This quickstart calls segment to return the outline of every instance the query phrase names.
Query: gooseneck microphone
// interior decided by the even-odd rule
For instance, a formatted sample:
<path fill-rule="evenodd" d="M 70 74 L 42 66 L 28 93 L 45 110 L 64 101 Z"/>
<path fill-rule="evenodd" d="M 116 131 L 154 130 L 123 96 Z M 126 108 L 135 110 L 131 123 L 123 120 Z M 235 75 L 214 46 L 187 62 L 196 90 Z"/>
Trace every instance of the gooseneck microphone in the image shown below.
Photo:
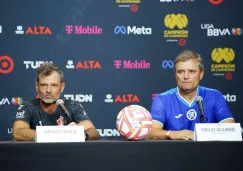
<path fill-rule="evenodd" d="M 56 102 L 57 106 L 60 106 L 63 110 L 67 116 L 67 117 L 71 122 L 72 120 L 71 115 L 70 114 L 66 108 L 64 104 L 64 101 L 62 99 L 58 99 Z M 67 124 L 68 124 L 68 123 L 67 122 Z"/>
<path fill-rule="evenodd" d="M 204 123 L 207 122 L 207 119 L 204 115 L 203 100 L 204 99 L 200 96 L 197 96 L 195 99 L 197 104 L 198 104 L 199 109 L 200 113 L 200 123 Z"/>

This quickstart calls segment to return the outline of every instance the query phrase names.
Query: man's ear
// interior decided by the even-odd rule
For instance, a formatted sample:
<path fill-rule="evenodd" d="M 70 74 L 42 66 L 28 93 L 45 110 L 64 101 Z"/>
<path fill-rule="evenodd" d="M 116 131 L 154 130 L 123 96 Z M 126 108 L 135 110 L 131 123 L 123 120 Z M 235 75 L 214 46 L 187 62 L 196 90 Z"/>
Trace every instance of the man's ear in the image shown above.
<path fill-rule="evenodd" d="M 65 87 L 65 83 L 63 81 L 61 89 L 61 94 L 63 92 Z"/>
<path fill-rule="evenodd" d="M 36 80 L 36 91 L 39 92 L 38 89 L 38 82 Z"/>
<path fill-rule="evenodd" d="M 200 79 L 201 81 L 204 75 L 204 70 L 201 70 L 200 73 Z"/>

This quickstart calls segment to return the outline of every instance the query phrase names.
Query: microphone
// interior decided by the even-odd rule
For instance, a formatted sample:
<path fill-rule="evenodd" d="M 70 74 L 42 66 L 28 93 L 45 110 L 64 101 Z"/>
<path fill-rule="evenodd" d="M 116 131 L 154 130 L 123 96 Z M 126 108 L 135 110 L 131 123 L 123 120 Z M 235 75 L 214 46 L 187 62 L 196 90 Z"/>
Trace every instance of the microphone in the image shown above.
<path fill-rule="evenodd" d="M 56 102 L 57 106 L 61 106 L 61 107 L 66 114 L 68 118 L 68 119 L 72 120 L 71 117 L 70 113 L 69 113 L 64 104 L 64 101 L 62 99 L 58 99 Z"/>
<path fill-rule="evenodd" d="M 204 123 L 208 121 L 206 120 L 204 120 L 204 113 L 203 102 L 203 98 L 201 96 L 197 96 L 195 99 L 197 104 L 198 104 L 199 109 L 200 113 L 200 123 Z"/>

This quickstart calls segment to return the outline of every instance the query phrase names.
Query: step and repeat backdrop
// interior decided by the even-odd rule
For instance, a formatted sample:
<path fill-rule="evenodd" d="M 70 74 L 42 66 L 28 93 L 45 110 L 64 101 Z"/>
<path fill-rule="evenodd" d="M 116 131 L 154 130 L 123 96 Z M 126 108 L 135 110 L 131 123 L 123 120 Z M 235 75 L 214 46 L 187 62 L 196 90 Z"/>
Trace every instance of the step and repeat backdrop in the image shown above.
<path fill-rule="evenodd" d="M 224 96 L 237 122 L 243 123 L 242 87 L 243 55 L 242 45 L 243 41 L 242 33 L 243 23 L 240 16 L 243 16 L 240 0 L 35 0 L 16 1 L 12 0 L 1 0 L 0 5 L 0 140 L 12 140 L 12 126 L 18 106 L 24 101 L 36 98 L 37 94 L 35 88 L 36 70 L 41 63 L 48 61 L 55 63 L 64 71 L 66 84 L 65 90 L 61 97 L 76 100 L 82 103 L 86 111 L 98 130 L 102 139 L 114 139 L 121 138 L 119 133 L 116 129 L 116 118 L 119 111 L 127 105 L 138 104 L 150 110 L 153 98 L 158 94 L 168 89 L 176 87 L 173 68 L 173 61 L 179 52 L 186 50 L 192 50 L 198 53 L 203 57 L 205 64 L 205 76 L 200 85 L 220 90 Z"/>

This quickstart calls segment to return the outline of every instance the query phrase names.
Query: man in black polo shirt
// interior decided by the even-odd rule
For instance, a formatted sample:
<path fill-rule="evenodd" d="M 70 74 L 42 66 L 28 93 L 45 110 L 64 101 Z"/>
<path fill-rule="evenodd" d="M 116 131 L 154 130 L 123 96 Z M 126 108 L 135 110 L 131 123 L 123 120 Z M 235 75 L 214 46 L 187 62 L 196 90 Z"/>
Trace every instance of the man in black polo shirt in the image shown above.
<path fill-rule="evenodd" d="M 14 140 L 21 141 L 31 141 L 35 140 L 36 134 L 36 126 L 53 125 L 74 125 L 76 124 L 84 126 L 85 134 L 87 139 L 99 139 L 99 134 L 87 115 L 83 107 L 79 102 L 71 100 L 64 100 L 64 104 L 66 108 L 70 115 L 70 117 L 66 114 L 64 110 L 60 107 L 56 103 L 64 89 L 65 86 L 63 72 L 55 65 L 49 62 L 50 63 L 44 63 L 37 69 L 37 73 L 36 90 L 38 91 L 40 98 L 24 102 L 18 109 L 13 126 L 13 136 Z"/>

